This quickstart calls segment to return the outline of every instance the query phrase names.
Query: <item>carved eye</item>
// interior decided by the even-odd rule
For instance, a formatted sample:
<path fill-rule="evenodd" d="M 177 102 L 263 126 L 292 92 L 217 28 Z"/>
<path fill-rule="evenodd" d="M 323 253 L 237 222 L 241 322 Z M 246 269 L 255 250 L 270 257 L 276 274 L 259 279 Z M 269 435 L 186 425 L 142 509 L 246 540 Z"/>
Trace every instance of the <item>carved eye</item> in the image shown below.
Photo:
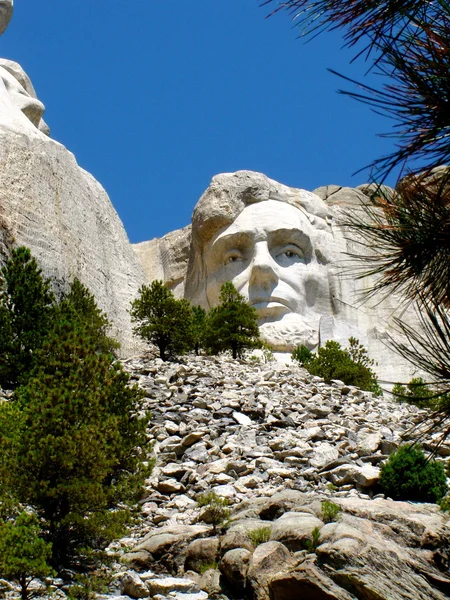
<path fill-rule="evenodd" d="M 298 261 L 304 262 L 305 257 L 304 253 L 301 248 L 297 246 L 292 244 L 287 247 L 280 248 L 276 255 L 278 261 L 281 263 L 291 264 L 295 262 L 300 262 Z"/>
<path fill-rule="evenodd" d="M 238 253 L 231 253 L 233 254 L 228 254 L 224 259 L 224 263 L 225 265 L 233 263 L 238 261 L 242 258 L 240 254 Z"/>

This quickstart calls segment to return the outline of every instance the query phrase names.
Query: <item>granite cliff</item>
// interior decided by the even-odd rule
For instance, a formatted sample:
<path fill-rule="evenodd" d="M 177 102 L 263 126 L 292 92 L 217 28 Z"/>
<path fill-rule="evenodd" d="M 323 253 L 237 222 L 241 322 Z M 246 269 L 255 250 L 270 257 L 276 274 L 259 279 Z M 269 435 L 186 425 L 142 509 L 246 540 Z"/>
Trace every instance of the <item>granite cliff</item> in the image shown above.
<path fill-rule="evenodd" d="M 51 277 L 57 290 L 64 289 L 74 277 L 78 277 L 95 295 L 98 304 L 108 315 L 112 323 L 112 333 L 121 343 L 123 356 L 135 352 L 139 346 L 132 334 L 128 310 L 130 301 L 136 297 L 138 288 L 145 280 L 143 270 L 130 244 L 122 224 L 105 191 L 92 175 L 79 167 L 73 154 L 62 145 L 49 137 L 49 130 L 42 118 L 44 106 L 37 98 L 30 80 L 17 63 L 1 58 L 0 63 L 0 264 L 7 259 L 12 248 L 23 245 L 29 247 L 47 277 Z"/>

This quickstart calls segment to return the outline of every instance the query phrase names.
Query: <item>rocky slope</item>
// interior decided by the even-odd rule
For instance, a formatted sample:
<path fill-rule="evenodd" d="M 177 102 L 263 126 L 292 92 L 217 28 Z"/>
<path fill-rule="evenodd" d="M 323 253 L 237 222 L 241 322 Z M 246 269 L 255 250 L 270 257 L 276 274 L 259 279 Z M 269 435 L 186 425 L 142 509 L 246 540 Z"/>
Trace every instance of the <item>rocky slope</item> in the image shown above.
<path fill-rule="evenodd" d="M 294 599 L 361 600 L 440 599 L 450 597 L 450 579 L 448 575 L 449 521 L 436 505 L 395 502 L 378 493 L 377 484 L 380 463 L 402 442 L 419 433 L 425 413 L 413 406 L 401 405 L 337 382 L 328 385 L 296 365 L 232 361 L 226 358 L 191 357 L 179 363 L 162 363 L 158 360 L 134 359 L 126 365 L 146 394 L 146 406 L 153 411 L 151 434 L 154 438 L 157 461 L 142 507 L 145 516 L 144 525 L 117 546 L 130 569 L 117 574 L 117 591 L 132 597 L 169 597 L 190 600 L 219 596 L 280 600 Z M 224 530 L 216 532 L 201 520 L 202 511 L 194 499 L 208 490 L 229 499 L 232 517 Z M 328 515 L 325 500 L 340 507 L 337 516 Z M 439 449 L 440 459 L 446 461 L 450 453 L 447 443 Z M 314 545 L 311 541 L 314 527 L 321 531 Z M 434 440 L 425 437 L 424 447 L 429 449 Z"/>
<path fill-rule="evenodd" d="M 225 357 L 187 357 L 175 363 L 162 363 L 158 358 L 131 358 L 125 366 L 145 393 L 144 406 L 153 412 L 149 433 L 154 441 L 156 464 L 142 502 L 143 520 L 128 537 L 114 544 L 111 550 L 121 555 L 121 564 L 117 563 L 109 596 L 102 597 L 202 600 L 209 598 L 253 598 L 257 600 L 436 600 L 450 597 L 449 557 L 450 531 L 448 516 L 435 505 L 386 500 L 377 487 L 380 464 L 399 444 L 423 431 L 424 411 L 364 392 L 336 381 L 330 386 L 296 365 L 275 362 L 233 361 Z M 198 494 L 211 491 L 228 500 L 231 514 L 226 527 L 216 529 L 202 520 L 205 510 L 197 505 Z M 446 462 L 450 456 L 449 443 L 439 448 L 439 459 Z M 56 582 L 54 598 L 66 597 Z M 424 436 L 424 448 L 430 448 L 434 439 Z"/>

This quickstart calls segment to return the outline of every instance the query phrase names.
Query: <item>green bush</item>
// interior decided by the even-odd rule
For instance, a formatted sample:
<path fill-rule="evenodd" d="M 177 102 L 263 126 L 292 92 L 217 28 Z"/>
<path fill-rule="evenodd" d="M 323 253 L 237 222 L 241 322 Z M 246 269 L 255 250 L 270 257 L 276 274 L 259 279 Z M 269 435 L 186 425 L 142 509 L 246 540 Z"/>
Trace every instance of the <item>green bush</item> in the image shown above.
<path fill-rule="evenodd" d="M 434 410 L 438 410 L 443 398 L 439 397 L 439 393 L 431 386 L 426 384 L 422 377 L 411 378 L 411 381 L 405 386 L 399 383 L 395 384 L 392 390 L 392 394 L 395 400 L 399 402 L 406 402 L 410 404 L 413 404 L 421 408 L 430 408 Z"/>
<path fill-rule="evenodd" d="M 198 569 L 199 574 L 203 574 L 207 572 L 209 570 L 214 570 L 218 569 L 218 564 L 215 560 L 211 562 L 207 562 L 200 564 L 199 568 Z"/>
<path fill-rule="evenodd" d="M 311 553 L 315 552 L 317 548 L 320 544 L 321 536 L 319 527 L 315 526 L 317 527 L 314 527 L 311 533 L 311 539 L 307 539 L 304 541 L 304 545 L 306 550 Z"/>
<path fill-rule="evenodd" d="M 229 518 L 230 512 L 228 508 L 229 502 L 226 498 L 222 497 L 211 491 L 206 493 L 199 495 L 196 500 L 199 507 L 204 509 L 199 518 L 207 524 L 212 524 L 215 530 Z"/>
<path fill-rule="evenodd" d="M 427 460 L 424 453 L 419 447 L 411 445 L 404 445 L 391 455 L 388 460 L 381 468 L 379 484 L 386 495 L 396 500 L 406 500 L 422 502 L 439 502 L 447 491 L 447 482 L 443 465 L 435 460 Z"/>
<path fill-rule="evenodd" d="M 450 496 L 445 496 L 439 501 L 439 505 L 442 511 L 445 512 L 450 512 Z"/>
<path fill-rule="evenodd" d="M 336 521 L 341 509 L 338 505 L 332 502 L 328 501 L 323 501 L 321 504 L 321 518 L 324 523 L 328 523 Z"/>
<path fill-rule="evenodd" d="M 45 542 L 42 538 L 41 526 L 35 514 L 22 511 L 16 516 L 0 524 L 0 576 L 18 583 L 21 589 L 21 600 L 27 600 L 33 596 L 30 590 L 30 583 L 36 578 L 40 579 L 56 574 L 48 563 L 51 557 L 51 544 Z"/>
<path fill-rule="evenodd" d="M 382 391 L 377 382 L 375 374 L 370 367 L 375 363 L 368 357 L 367 352 L 357 339 L 353 338 L 349 338 L 349 348 L 344 350 L 338 342 L 329 340 L 323 347 L 319 348 L 317 355 L 312 355 L 303 366 L 312 374 L 322 377 L 328 382 L 334 379 L 342 380 L 345 384 L 356 386 L 363 390 L 370 391 L 378 396 L 382 395 Z"/>
<path fill-rule="evenodd" d="M 271 533 L 271 528 L 266 526 L 262 526 L 250 531 L 249 530 L 249 534 L 248 534 L 253 546 L 256 547 L 261 544 L 269 541 Z"/>
<path fill-rule="evenodd" d="M 139 297 L 132 302 L 130 313 L 132 321 L 136 324 L 134 328 L 134 333 L 140 336 L 145 341 L 155 344 L 158 348 L 161 360 L 167 360 L 171 354 L 181 354 L 195 347 L 197 342 L 194 337 L 194 316 L 191 306 L 187 300 L 176 300 L 172 292 L 164 286 L 163 282 L 157 280 L 148 285 L 140 286 Z M 201 321 L 202 316 L 199 311 L 195 316 L 195 322 Z M 198 342 L 200 346 L 200 338 Z"/>
<path fill-rule="evenodd" d="M 42 272 L 28 248 L 20 247 L 12 252 L 11 257 L 0 271 L 0 387 L 15 389 L 19 383 L 24 383 L 32 364 L 33 354 L 41 345 L 50 325 L 55 300 L 50 285 L 50 281 L 42 277 Z"/>
<path fill-rule="evenodd" d="M 312 352 L 305 346 L 303 345 L 298 345 L 293 351 L 291 355 L 292 359 L 297 361 L 302 365 L 303 365 L 309 361 L 313 356 Z"/>

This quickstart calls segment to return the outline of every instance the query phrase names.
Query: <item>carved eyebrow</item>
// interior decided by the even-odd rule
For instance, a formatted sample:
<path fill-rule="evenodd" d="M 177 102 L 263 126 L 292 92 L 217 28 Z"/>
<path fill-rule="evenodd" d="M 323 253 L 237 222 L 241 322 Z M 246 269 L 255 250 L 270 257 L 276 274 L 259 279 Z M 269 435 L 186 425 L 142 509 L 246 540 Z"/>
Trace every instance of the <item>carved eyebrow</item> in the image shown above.
<path fill-rule="evenodd" d="M 268 239 L 271 246 L 278 244 L 283 245 L 283 244 L 292 243 L 299 245 L 303 250 L 312 253 L 312 244 L 310 236 L 305 232 L 296 228 L 282 228 L 268 233 Z"/>
<path fill-rule="evenodd" d="M 221 236 L 216 240 L 212 244 L 211 248 L 214 253 L 218 251 L 226 249 L 226 250 L 231 249 L 234 247 L 242 246 L 247 247 L 251 245 L 253 240 L 254 236 L 247 232 L 238 232 L 225 234 Z"/>

